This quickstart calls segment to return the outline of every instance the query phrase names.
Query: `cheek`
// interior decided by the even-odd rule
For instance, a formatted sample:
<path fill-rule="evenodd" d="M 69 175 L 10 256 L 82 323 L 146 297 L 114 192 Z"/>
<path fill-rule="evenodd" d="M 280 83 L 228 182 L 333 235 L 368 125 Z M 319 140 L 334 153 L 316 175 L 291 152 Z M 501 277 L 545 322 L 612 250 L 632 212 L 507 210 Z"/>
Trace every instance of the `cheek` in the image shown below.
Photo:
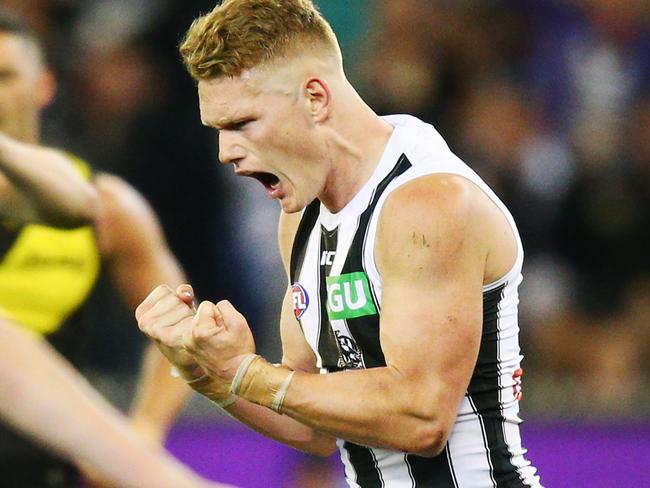
<path fill-rule="evenodd" d="M 3 86 L 0 90 L 0 98 L 5 107 L 13 107 L 17 109 L 22 109 L 22 107 L 26 107 L 32 102 L 35 95 L 23 86 L 15 83 L 11 83 Z"/>

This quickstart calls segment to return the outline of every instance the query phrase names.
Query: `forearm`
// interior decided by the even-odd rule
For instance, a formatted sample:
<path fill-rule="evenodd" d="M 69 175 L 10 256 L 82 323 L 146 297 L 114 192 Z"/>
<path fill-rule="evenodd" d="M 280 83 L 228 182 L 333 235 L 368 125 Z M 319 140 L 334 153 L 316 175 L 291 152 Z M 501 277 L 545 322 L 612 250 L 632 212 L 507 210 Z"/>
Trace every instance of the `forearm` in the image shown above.
<path fill-rule="evenodd" d="M 162 450 L 153 450 L 129 429 L 125 419 L 113 408 L 65 361 L 43 342 L 25 334 L 3 320 L 0 324 L 0 342 L 5 345 L 0 356 L 0 415 L 11 424 L 69 458 L 84 462 L 92 466 L 118 486 L 133 487 L 173 487 L 193 485 L 199 479 Z"/>
<path fill-rule="evenodd" d="M 153 344 L 146 348 L 135 398 L 130 413 L 132 423 L 139 433 L 156 443 L 162 443 L 170 427 L 185 406 L 192 391 L 181 378 L 174 377 L 170 374 L 171 364 Z"/>
<path fill-rule="evenodd" d="M 216 377 L 206 374 L 204 369 L 197 364 L 186 361 L 182 367 L 177 363 L 179 374 L 198 392 L 226 411 L 231 416 L 258 432 L 266 436 L 305 452 L 321 456 L 329 456 L 336 448 L 336 439 L 328 435 L 319 432 L 285 415 L 282 415 L 262 406 L 233 395 L 229 384 Z"/>
<path fill-rule="evenodd" d="M 235 403 L 225 409 L 230 415 L 259 433 L 285 444 L 302 451 L 319 456 L 329 456 L 336 450 L 336 439 L 326 434 L 321 433 L 314 429 L 288 416 L 276 413 L 269 409 L 239 398 Z"/>
<path fill-rule="evenodd" d="M 0 132 L 0 172 L 8 179 L 11 190 L 16 196 L 12 211 L 18 215 L 6 215 L 23 221 L 41 223 L 65 227 L 75 227 L 93 222 L 98 206 L 98 196 L 91 183 L 84 180 L 67 157 L 61 152 L 51 149 L 23 143 L 12 139 Z"/>
<path fill-rule="evenodd" d="M 437 392 L 406 378 L 394 368 L 384 367 L 360 370 L 352 370 L 324 375 L 296 372 L 292 379 L 281 403 L 282 413 L 317 431 L 360 444 L 427 455 L 436 454 L 446 440 L 450 420 L 458 404 L 441 387 Z M 254 402 L 269 406 L 273 403 L 270 395 L 258 394 L 265 389 L 258 386 L 244 387 L 240 393 Z M 254 382 L 262 375 L 261 368 L 272 367 L 266 363 L 254 367 L 258 370 L 246 375 Z M 278 379 L 265 380 L 266 385 L 278 384 Z M 282 373 L 277 370 L 271 376 L 279 377 Z"/>

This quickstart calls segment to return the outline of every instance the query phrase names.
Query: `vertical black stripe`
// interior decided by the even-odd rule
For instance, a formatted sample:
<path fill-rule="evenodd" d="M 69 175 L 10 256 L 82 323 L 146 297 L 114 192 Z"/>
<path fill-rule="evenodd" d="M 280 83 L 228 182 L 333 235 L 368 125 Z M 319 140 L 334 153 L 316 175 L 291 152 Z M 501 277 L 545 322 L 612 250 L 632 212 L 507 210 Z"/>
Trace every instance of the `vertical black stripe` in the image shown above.
<path fill-rule="evenodd" d="M 301 270 L 310 234 L 319 216 L 320 204 L 320 200 L 315 200 L 306 207 L 304 211 L 293 241 L 290 265 L 290 275 L 292 284 L 296 282 Z"/>
<path fill-rule="evenodd" d="M 391 171 L 380 183 L 375 190 L 373 195 L 371 201 L 360 217 L 358 228 L 352 241 L 350 248 L 350 252 L 346 261 L 346 265 L 361 265 L 363 258 L 363 247 L 370 221 L 379 200 L 385 190 L 392 181 L 413 166 L 403 153 Z"/>
<path fill-rule="evenodd" d="M 356 482 L 363 488 L 382 488 L 383 484 L 381 477 L 376 465 L 376 461 L 374 456 L 369 448 L 345 441 L 344 447 L 348 453 L 351 464 L 353 465 L 357 475 Z"/>
<path fill-rule="evenodd" d="M 457 488 L 449 459 L 448 445 L 443 452 L 439 455 L 433 458 L 426 458 L 415 455 L 407 455 L 406 460 L 409 465 L 412 477 L 415 481 L 415 488 Z"/>
<path fill-rule="evenodd" d="M 499 331 L 499 304 L 502 299 L 505 285 L 483 294 L 483 329 L 481 343 L 476 367 L 468 388 L 468 392 L 482 423 L 488 447 L 489 460 L 493 470 L 492 475 L 497 488 L 527 488 L 521 478 L 517 468 L 512 462 L 512 455 L 505 440 L 504 431 L 505 418 L 503 416 L 500 398 Z"/>
<path fill-rule="evenodd" d="M 359 224 L 341 273 L 344 274 L 363 270 L 363 249 L 366 239 L 370 221 L 381 196 L 391 182 L 412 167 L 406 155 L 402 154 L 393 168 L 377 187 L 368 206 L 360 216 Z M 349 329 L 363 355 L 364 364 L 369 368 L 385 366 L 385 360 L 379 338 L 379 315 L 371 315 L 347 319 Z M 375 308 L 379 310 L 379 304 L 375 302 Z"/>
<path fill-rule="evenodd" d="M 328 231 L 321 227 L 320 244 L 317 257 L 319 261 L 318 267 L 319 271 L 320 325 L 318 344 L 318 351 L 322 361 L 322 366 L 331 372 L 341 369 L 339 365 L 339 359 L 341 356 L 338 341 L 331 326 L 327 310 L 327 294 L 326 277 L 328 276 L 331 266 L 319 264 L 324 251 L 335 251 L 337 246 L 338 238 L 338 228 L 332 231 Z"/>

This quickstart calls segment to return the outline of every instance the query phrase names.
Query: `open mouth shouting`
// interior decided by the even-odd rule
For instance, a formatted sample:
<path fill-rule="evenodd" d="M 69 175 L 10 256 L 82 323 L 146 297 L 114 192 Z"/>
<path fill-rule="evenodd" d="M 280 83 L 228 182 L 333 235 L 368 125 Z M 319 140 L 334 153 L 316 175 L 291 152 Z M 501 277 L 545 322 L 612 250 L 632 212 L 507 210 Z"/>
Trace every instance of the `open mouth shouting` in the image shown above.
<path fill-rule="evenodd" d="M 265 172 L 257 172 L 237 171 L 236 174 L 240 176 L 245 176 L 253 178 L 257 180 L 262 183 L 266 190 L 270 198 L 281 198 L 282 196 L 280 188 L 281 183 L 278 177 L 271 173 Z"/>

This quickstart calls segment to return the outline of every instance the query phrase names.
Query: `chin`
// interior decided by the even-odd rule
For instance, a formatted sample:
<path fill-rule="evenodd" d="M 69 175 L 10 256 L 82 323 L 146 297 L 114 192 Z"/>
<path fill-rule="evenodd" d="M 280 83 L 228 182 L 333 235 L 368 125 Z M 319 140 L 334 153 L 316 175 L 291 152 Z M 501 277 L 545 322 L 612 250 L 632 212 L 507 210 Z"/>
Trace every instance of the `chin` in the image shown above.
<path fill-rule="evenodd" d="M 296 213 L 301 211 L 307 206 L 299 203 L 293 200 L 285 199 L 280 202 L 283 211 L 288 214 Z"/>

